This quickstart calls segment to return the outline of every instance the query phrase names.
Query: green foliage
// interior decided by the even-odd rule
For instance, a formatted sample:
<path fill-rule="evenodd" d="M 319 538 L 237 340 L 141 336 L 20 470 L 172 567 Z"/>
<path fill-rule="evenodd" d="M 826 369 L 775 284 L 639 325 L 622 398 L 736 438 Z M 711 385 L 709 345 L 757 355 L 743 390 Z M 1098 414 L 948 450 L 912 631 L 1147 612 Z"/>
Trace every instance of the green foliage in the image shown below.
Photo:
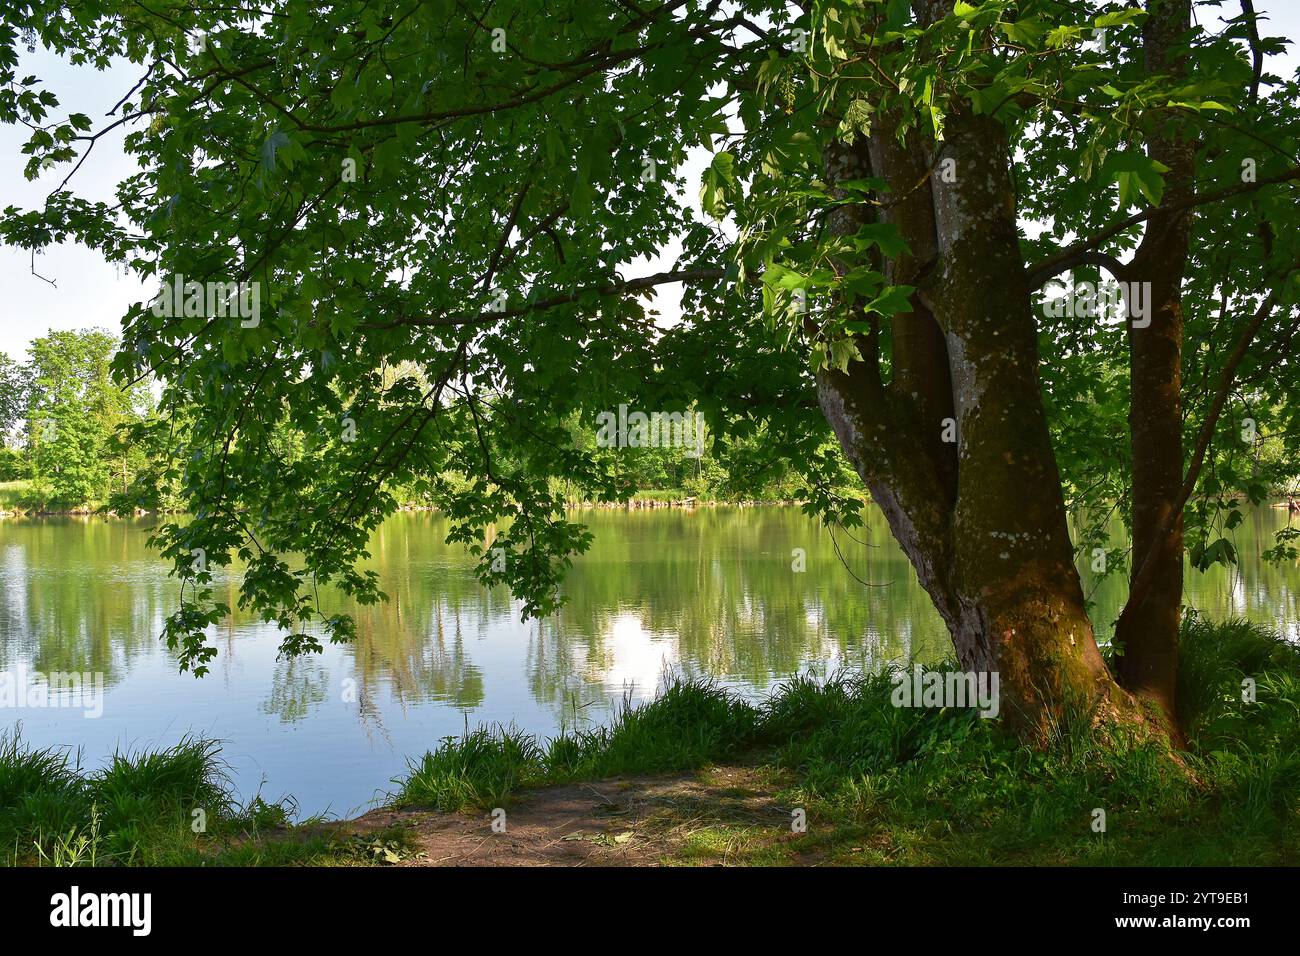
<path fill-rule="evenodd" d="M 12 431 L 24 414 L 27 403 L 27 384 L 25 371 L 22 365 L 4 353 L 0 353 L 0 448 L 4 445 L 5 438 Z M 13 480 L 5 477 L 0 470 L 0 480 Z"/>
<path fill-rule="evenodd" d="M 1217 624 L 1191 614 L 1183 626 L 1178 692 L 1181 723 L 1196 748 L 1225 756 L 1230 751 L 1241 757 L 1275 752 L 1299 742 L 1295 738 L 1295 721 L 1300 718 L 1300 648 L 1255 624 L 1237 619 Z M 1245 701 L 1246 680 L 1253 682 L 1254 702 Z M 1292 773 L 1300 773 L 1300 765 L 1293 762 L 1298 755 L 1293 753 Z"/>
<path fill-rule="evenodd" d="M 5 447 L 0 447 L 0 483 L 10 483 L 27 479 L 30 474 L 30 466 L 24 455 L 17 449 Z"/>
<path fill-rule="evenodd" d="M 127 150 L 140 169 L 120 184 L 113 208 L 57 188 L 42 208 L 0 214 L 0 240 L 22 250 L 79 240 L 144 279 L 258 283 L 261 316 L 251 324 L 232 314 L 160 315 L 142 302 L 127 314 L 115 369 L 122 383 L 154 375 L 163 388 L 157 418 L 135 436 L 152 460 L 136 502 L 181 504 L 194 518 L 161 531 L 157 541 L 183 581 L 186 605 L 166 632 L 196 675 L 211 657 L 205 629 L 224 612 L 190 557 L 201 550 L 214 567 L 245 561 L 239 601 L 283 626 L 285 654 L 349 638 L 352 626 L 315 606 L 314 589 L 333 584 L 364 603 L 381 599 L 376 580 L 357 570 L 373 528 L 405 499 L 438 506 L 455 521 L 451 537 L 481 556 L 480 580 L 510 585 L 528 615 L 546 615 L 563 604 L 562 576 L 591 538 L 563 509 L 574 487 L 593 500 L 618 501 L 635 485 L 740 493 L 721 477 L 657 454 L 613 456 L 573 437 L 622 402 L 646 410 L 696 408 L 707 418 L 719 461 L 738 486 L 765 472 L 829 522 L 851 527 L 861 502 L 845 492 L 815 390 L 815 372 L 868 360 L 891 378 L 895 321 L 907 323 L 927 263 L 909 263 L 901 235 L 872 216 L 898 201 L 877 177 L 830 177 L 827 157 L 887 121 L 938 157 L 952 116 L 969 111 L 1002 124 L 1008 135 L 1021 220 L 1042 227 L 1020 238 L 1025 263 L 1043 262 L 1077 236 L 1093 236 L 1166 195 L 1166 171 L 1146 147 L 1174 121 L 1196 146 L 1198 189 L 1242 185 L 1242 160 L 1252 160 L 1259 185 L 1197 207 L 1184 291 L 1187 432 L 1196 434 L 1249 303 L 1269 289 L 1290 309 L 1294 290 L 1279 279 L 1298 252 L 1291 187 L 1281 184 L 1299 151 L 1295 78 L 1252 74 L 1247 18 L 1200 20 L 1175 51 L 1190 80 L 1149 67 L 1142 50 L 1143 11 L 1094 0 L 987 0 L 925 22 L 905 3 L 818 2 L 803 11 L 771 0 L 719 4 L 427 3 L 396 14 L 357 0 L 169 7 L 20 0 L 0 28 L 0 121 L 28 126 L 26 175 L 75 162 L 94 123 L 19 69 L 20 30 L 78 65 L 130 61 L 144 76 L 120 106 Z M 1113 502 L 1128 520 L 1126 339 L 1115 317 L 1043 314 L 1039 375 L 1070 499 L 1100 522 Z M 1231 560 L 1219 523 L 1232 503 L 1300 475 L 1283 435 L 1295 432 L 1296 363 L 1286 361 L 1290 322 L 1262 328 L 1214 439 L 1202 489 L 1207 512 L 1188 515 L 1188 539 L 1202 563 Z M 56 501 L 100 495 L 108 478 L 94 462 L 104 436 L 61 398 L 40 405 L 59 420 L 60 446 L 38 448 L 33 478 L 40 495 Z M 677 323 L 661 323 L 632 277 L 665 250 L 674 250 L 673 275 L 691 278 Z M 1133 250 L 1146 219 L 1109 232 L 1093 251 L 1119 257 Z M 1268 455 L 1237 439 L 1243 417 L 1255 418 Z M 681 172 L 692 149 L 710 153 L 699 185 Z M 826 227 L 847 210 L 865 220 L 847 235 Z M 679 199 L 701 186 L 702 216 Z M 1264 36 L 1261 53 L 1283 52 L 1285 41 Z M 1097 524 L 1080 541 L 1104 547 Z"/>
<path fill-rule="evenodd" d="M 122 386 L 113 381 L 110 368 L 118 340 L 104 331 L 56 331 L 31 343 L 26 371 L 28 378 L 24 414 L 26 421 L 26 464 L 30 477 L 32 498 L 42 508 L 63 509 L 104 503 L 115 488 L 124 489 L 140 466 L 142 456 L 119 436 L 118 432 L 147 411 L 151 400 L 144 385 Z"/>
<path fill-rule="evenodd" d="M 1184 136 L 1196 140 L 1196 192 L 1246 189 L 1250 202 L 1209 202 L 1196 206 L 1182 295 L 1184 448 L 1190 453 L 1211 407 L 1227 357 L 1265 290 L 1279 290 L 1284 304 L 1293 301 L 1295 246 L 1274 244 L 1272 234 L 1293 211 L 1294 187 L 1254 190 L 1251 186 L 1296 165 L 1299 88 L 1294 75 L 1273 76 L 1271 55 L 1287 46 L 1286 39 L 1268 36 L 1267 4 L 1257 4 L 1263 77 L 1252 84 L 1249 17 L 1226 9 L 1215 27 L 1201 20 L 1187 37 L 1188 79 L 1177 83 L 1149 71 L 1134 52 L 1145 14 L 1138 9 L 1104 12 L 1090 4 L 1080 4 L 1064 23 L 1041 35 L 1035 29 L 1021 38 L 1027 49 L 1076 51 L 1073 77 L 1022 74 L 1015 83 L 988 88 L 996 96 L 1027 86 L 1038 96 L 1074 99 L 1073 110 L 1025 111 L 1015 99 L 1001 107 L 1033 134 L 1020 140 L 1026 160 L 1018 166 L 1020 215 L 1046 227 L 1021 241 L 1028 261 L 1040 261 L 1071 236 L 1095 235 L 1122 214 L 1156 204 L 1164 194 L 1166 170 L 1143 148 L 1154 131 L 1184 123 Z M 1040 374 L 1068 499 L 1084 521 L 1076 545 L 1081 553 L 1107 547 L 1113 559 L 1125 557 L 1104 532 L 1114 507 L 1131 531 L 1128 426 L 1129 340 L 1121 316 L 1105 308 L 1085 316 L 1046 308 L 1052 301 L 1113 277 L 1094 262 L 1079 266 L 1042 290 L 1040 305 Z M 1206 464 L 1185 517 L 1186 546 L 1197 570 L 1237 561 L 1227 533 L 1243 501 L 1257 502 L 1294 485 L 1298 465 L 1285 437 L 1294 431 L 1293 383 L 1287 369 L 1292 320 L 1266 321 L 1246 353 L 1208 448 Z M 1128 229 L 1096 247 L 1121 262 L 1129 259 L 1140 237 Z M 1107 575 L 1129 571 L 1127 560 L 1107 560 Z M 1108 24 L 1104 52 L 1088 28 Z M 1043 3 L 1035 19 L 1045 24 L 1054 7 Z M 1258 250 L 1248 265 L 1237 257 L 1245 249 Z M 1093 50 L 1078 48 L 1091 39 Z"/>
<path fill-rule="evenodd" d="M 29 507 L 31 498 L 30 482 L 23 480 L 18 481 L 0 482 L 0 510 L 9 510 Z"/>

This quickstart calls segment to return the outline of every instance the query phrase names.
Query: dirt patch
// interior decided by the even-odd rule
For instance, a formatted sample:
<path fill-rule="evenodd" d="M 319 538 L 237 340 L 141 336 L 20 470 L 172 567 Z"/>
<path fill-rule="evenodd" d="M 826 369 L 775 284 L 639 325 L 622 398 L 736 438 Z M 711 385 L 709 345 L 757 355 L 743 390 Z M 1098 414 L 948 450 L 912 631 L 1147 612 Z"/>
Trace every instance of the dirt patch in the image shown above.
<path fill-rule="evenodd" d="M 781 842 L 790 834 L 790 809 L 777 805 L 770 776 L 752 769 L 716 768 L 691 776 L 619 778 L 521 792 L 505 809 L 504 832 L 494 832 L 491 813 L 467 814 L 414 809 L 379 809 L 339 826 L 342 833 L 365 839 L 402 830 L 401 866 L 652 866 L 677 861 L 682 850 L 705 835 L 725 834 L 723 844 L 695 862 L 727 864 L 730 839 L 738 844 L 749 834 L 761 834 L 764 843 Z"/>

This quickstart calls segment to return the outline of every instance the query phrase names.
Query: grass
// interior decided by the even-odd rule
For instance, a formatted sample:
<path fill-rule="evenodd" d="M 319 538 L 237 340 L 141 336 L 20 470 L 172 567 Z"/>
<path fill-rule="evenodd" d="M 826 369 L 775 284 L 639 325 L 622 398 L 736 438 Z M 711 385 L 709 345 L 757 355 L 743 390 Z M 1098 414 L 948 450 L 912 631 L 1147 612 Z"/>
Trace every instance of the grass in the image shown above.
<path fill-rule="evenodd" d="M 664 489 L 638 489 L 632 497 L 639 501 L 664 502 L 679 502 L 691 497 L 686 491 L 680 488 L 666 488 Z"/>
<path fill-rule="evenodd" d="M 14 480 L 16 481 L 0 482 L 0 511 L 13 511 L 29 507 L 30 482 L 25 480 Z"/>
<path fill-rule="evenodd" d="M 512 794 L 525 787 L 627 774 L 667 773 L 700 767 L 707 763 L 737 755 L 748 742 L 754 727 L 754 709 L 707 682 L 683 682 L 670 685 L 658 699 L 637 707 L 625 704 L 610 726 L 565 734 L 543 741 L 510 727 L 478 728 L 461 737 L 444 739 L 438 748 L 412 763 L 406 776 L 399 780 L 394 802 L 400 806 L 429 806 L 440 810 L 489 809 L 501 805 Z"/>
<path fill-rule="evenodd" d="M 445 741 L 396 782 L 395 804 L 478 811 L 501 805 L 523 788 L 610 776 L 691 771 L 717 764 L 746 763 L 767 779 L 783 805 L 805 808 L 810 828 L 795 842 L 775 828 L 727 818 L 720 793 L 711 817 L 707 806 L 681 811 L 699 823 L 680 844 L 675 862 L 787 862 L 813 855 L 828 862 L 975 865 L 1013 864 L 1172 865 L 1295 864 L 1300 846 L 1300 650 L 1258 626 L 1234 620 L 1217 626 L 1191 617 L 1183 634 L 1183 721 L 1191 744 L 1181 767 L 1156 743 L 1097 735 L 1086 718 L 1073 722 L 1043 751 L 1023 747 L 971 710 L 894 708 L 890 674 L 791 680 L 759 705 L 736 700 L 708 681 L 677 682 L 651 704 L 624 708 L 610 727 L 540 740 L 512 729 L 481 730 Z M 1242 680 L 1255 680 L 1256 702 L 1242 701 Z M 1105 832 L 1093 827 L 1104 811 Z"/>
<path fill-rule="evenodd" d="M 292 827 L 294 808 L 290 802 L 270 804 L 257 797 L 242 807 L 234 800 L 216 742 L 191 736 L 170 748 L 149 752 L 115 754 L 103 769 L 84 773 L 77 756 L 62 748 L 31 749 L 23 744 L 19 730 L 0 734 L 0 860 L 10 865 L 68 866 L 89 865 L 348 865 L 374 862 L 374 844 L 338 839 L 313 819 Z M 383 841 L 390 859 L 402 850 L 395 838 Z"/>

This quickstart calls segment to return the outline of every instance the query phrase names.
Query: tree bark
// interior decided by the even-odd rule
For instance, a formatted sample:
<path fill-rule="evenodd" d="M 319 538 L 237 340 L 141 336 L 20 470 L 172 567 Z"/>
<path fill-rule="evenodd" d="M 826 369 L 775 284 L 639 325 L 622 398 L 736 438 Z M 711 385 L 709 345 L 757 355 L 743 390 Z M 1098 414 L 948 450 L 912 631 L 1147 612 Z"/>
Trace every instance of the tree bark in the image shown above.
<path fill-rule="evenodd" d="M 1127 274 L 1131 280 L 1150 283 L 1151 325 L 1139 329 L 1128 323 L 1131 392 L 1129 418 L 1132 466 L 1133 564 L 1130 582 L 1135 581 L 1145 560 L 1156 562 L 1151 585 L 1123 615 L 1114 636 L 1122 651 L 1116 667 L 1121 681 L 1130 691 L 1158 707 L 1172 729 L 1176 721 L 1176 696 L 1183 575 L 1183 524 L 1180 494 L 1183 482 L 1181 379 L 1183 327 L 1181 289 L 1188 255 L 1191 215 L 1184 210 L 1153 215 Z M 1149 72 L 1183 71 L 1173 52 L 1190 24 L 1190 0 L 1152 0 L 1144 30 L 1145 55 Z M 1151 137 L 1147 155 L 1169 167 L 1162 207 L 1185 201 L 1193 191 L 1195 151 L 1171 119 L 1172 129 L 1158 128 Z"/>
<path fill-rule="evenodd" d="M 881 216 L 896 225 L 914 253 L 891 264 L 892 281 L 918 285 L 911 314 L 895 316 L 890 383 L 882 382 L 875 340 L 862 336 L 858 344 L 866 360 L 819 374 L 819 398 L 826 417 L 949 628 L 960 664 L 965 670 L 998 672 L 1004 718 L 1024 740 L 1042 745 L 1080 709 L 1101 705 L 1112 716 L 1129 709 L 1129 699 L 1113 682 L 1094 640 L 1069 539 L 1062 488 L 1041 397 L 1035 320 L 1015 223 L 1015 204 L 1005 130 L 993 119 L 960 113 L 949 116 L 943 156 L 933 158 L 898 140 L 887 122 L 867 144 L 832 144 L 826 156 L 829 182 L 877 174 L 891 182 L 892 196 Z M 829 224 L 839 235 L 853 232 L 870 213 L 867 205 L 838 207 Z M 955 160 L 955 177 L 923 176 L 936 159 Z M 956 419 L 956 443 L 944 442 L 944 418 Z"/>

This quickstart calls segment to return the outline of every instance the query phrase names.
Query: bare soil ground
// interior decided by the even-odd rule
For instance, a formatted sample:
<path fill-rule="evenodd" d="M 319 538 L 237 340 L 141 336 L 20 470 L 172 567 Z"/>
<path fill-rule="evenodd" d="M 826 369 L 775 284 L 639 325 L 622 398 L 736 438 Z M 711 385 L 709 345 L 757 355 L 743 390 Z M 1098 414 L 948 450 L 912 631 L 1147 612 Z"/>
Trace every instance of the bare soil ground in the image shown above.
<path fill-rule="evenodd" d="M 491 813 L 468 814 L 416 809 L 379 809 L 339 825 L 341 834 L 366 839 L 402 832 L 399 866 L 648 866 L 685 862 L 722 864 L 741 861 L 729 858 L 733 847 L 758 843 L 773 849 L 791 839 L 791 810 L 774 802 L 770 777 L 748 768 L 725 767 L 685 776 L 618 778 L 525 791 L 505 807 L 504 832 L 494 832 Z"/>

